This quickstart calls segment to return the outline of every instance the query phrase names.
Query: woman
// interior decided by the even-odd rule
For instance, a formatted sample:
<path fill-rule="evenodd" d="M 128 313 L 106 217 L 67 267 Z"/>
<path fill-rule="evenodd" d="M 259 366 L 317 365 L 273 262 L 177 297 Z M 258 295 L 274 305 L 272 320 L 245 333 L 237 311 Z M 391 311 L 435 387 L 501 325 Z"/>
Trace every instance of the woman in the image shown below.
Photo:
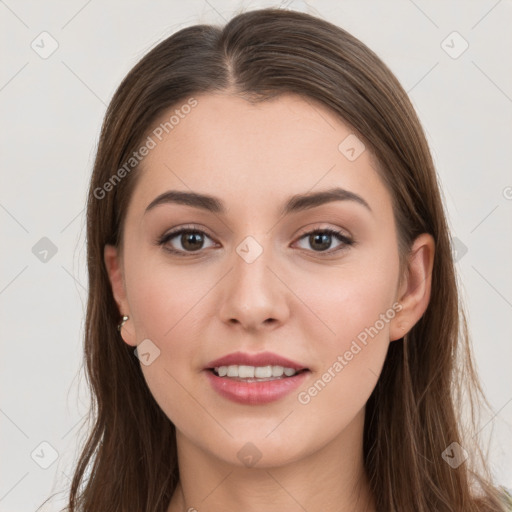
<path fill-rule="evenodd" d="M 474 398 L 480 389 L 471 363 L 463 314 L 459 307 L 449 235 L 431 155 L 413 107 L 396 78 L 370 49 L 342 29 L 306 14 L 270 9 L 242 13 L 222 28 L 201 25 L 183 29 L 154 48 L 128 73 L 108 108 L 99 144 L 88 200 L 89 297 L 84 351 L 94 400 L 94 427 L 84 448 L 72 482 L 69 504 L 70 511 L 292 510 L 466 512 L 506 510 L 504 493 L 494 487 L 466 432 L 462 432 L 458 396 L 463 384 Z"/>

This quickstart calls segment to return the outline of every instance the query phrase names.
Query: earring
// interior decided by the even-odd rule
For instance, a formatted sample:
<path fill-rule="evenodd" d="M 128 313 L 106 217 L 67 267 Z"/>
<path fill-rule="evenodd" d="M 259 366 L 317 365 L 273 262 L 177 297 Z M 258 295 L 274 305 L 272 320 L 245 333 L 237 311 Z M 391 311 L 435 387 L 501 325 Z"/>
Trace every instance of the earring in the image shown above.
<path fill-rule="evenodd" d="M 118 331 L 120 332 L 122 327 L 129 318 L 129 316 L 124 315 L 122 318 L 121 324 L 120 322 L 118 326 Z"/>

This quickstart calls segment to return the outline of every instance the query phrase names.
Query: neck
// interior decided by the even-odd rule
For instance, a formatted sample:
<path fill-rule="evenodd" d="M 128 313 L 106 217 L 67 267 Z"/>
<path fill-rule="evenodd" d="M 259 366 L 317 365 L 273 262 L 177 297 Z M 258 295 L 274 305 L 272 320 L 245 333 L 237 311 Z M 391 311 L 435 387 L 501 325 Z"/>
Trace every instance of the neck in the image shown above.
<path fill-rule="evenodd" d="M 265 467 L 263 459 L 254 467 L 235 466 L 219 459 L 190 442 L 181 432 L 177 431 L 177 439 L 180 480 L 167 512 L 195 511 L 200 512 L 217 512 L 221 510 L 243 510 L 249 512 L 279 512 L 283 510 L 302 512 L 376 512 L 363 464 L 363 438 L 364 408 L 350 425 L 338 436 L 329 443 L 313 453 L 302 455 L 284 465 Z"/>

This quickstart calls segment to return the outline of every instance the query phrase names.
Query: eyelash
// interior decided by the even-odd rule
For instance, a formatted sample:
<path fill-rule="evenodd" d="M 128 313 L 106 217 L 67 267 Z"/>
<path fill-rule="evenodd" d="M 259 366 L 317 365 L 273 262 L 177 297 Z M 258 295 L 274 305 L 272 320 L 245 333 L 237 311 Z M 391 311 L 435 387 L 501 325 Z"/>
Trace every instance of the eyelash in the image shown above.
<path fill-rule="evenodd" d="M 204 230 L 191 226 L 184 226 L 161 236 L 156 240 L 156 244 L 163 247 L 166 251 L 172 254 L 185 257 L 192 256 L 199 254 L 204 249 L 200 249 L 197 251 L 184 251 L 171 248 L 165 245 L 166 243 L 180 235 L 187 233 L 188 234 L 201 234 L 211 238 Z M 345 249 L 348 246 L 352 246 L 355 242 L 340 231 L 330 228 L 318 228 L 301 235 L 298 240 L 301 240 L 311 235 L 318 234 L 327 234 L 335 237 L 342 245 L 334 250 L 324 251 L 319 251 L 307 250 L 310 252 L 321 255 L 331 255 Z"/>

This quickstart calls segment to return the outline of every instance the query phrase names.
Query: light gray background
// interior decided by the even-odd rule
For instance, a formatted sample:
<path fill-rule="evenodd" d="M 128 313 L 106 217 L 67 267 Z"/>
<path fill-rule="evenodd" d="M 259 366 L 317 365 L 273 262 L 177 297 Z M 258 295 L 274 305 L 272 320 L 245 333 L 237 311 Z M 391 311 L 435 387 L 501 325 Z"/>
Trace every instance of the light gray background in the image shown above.
<path fill-rule="evenodd" d="M 2 164 L 0 196 L 2 263 L 0 271 L 0 324 L 2 340 L 0 412 L 1 444 L 0 511 L 34 511 L 50 493 L 67 487 L 78 445 L 80 421 L 87 409 L 88 395 L 84 379 L 79 377 L 86 293 L 84 210 L 86 190 L 105 107 L 124 75 L 152 46 L 178 29 L 198 23 L 222 24 L 240 9 L 279 6 L 279 2 L 189 1 L 26 1 L 0 0 L 2 64 L 0 71 L 1 146 Z M 512 327 L 512 269 L 510 264 L 512 251 L 512 63 L 512 4 L 511 0 L 451 1 L 404 0 L 382 1 L 316 1 L 310 6 L 296 0 L 281 3 L 288 8 L 312 12 L 341 26 L 370 46 L 391 68 L 410 95 L 425 128 L 441 180 L 454 237 L 460 249 L 457 267 L 463 284 L 477 364 L 495 415 L 482 420 L 482 435 L 492 438 L 490 458 L 497 481 L 512 488 Z M 58 250 L 43 263 L 32 251 L 42 237 L 48 237 Z M 49 36 L 38 36 L 45 30 L 58 42 L 58 49 L 45 60 L 30 47 L 33 40 L 41 52 L 51 48 Z M 48 442 L 59 456 L 47 470 L 39 465 L 51 463 L 52 450 L 41 442 Z M 457 31 L 470 47 L 455 59 L 465 42 L 453 33 Z M 57 500 L 43 510 L 54 510 L 64 502 Z"/>

